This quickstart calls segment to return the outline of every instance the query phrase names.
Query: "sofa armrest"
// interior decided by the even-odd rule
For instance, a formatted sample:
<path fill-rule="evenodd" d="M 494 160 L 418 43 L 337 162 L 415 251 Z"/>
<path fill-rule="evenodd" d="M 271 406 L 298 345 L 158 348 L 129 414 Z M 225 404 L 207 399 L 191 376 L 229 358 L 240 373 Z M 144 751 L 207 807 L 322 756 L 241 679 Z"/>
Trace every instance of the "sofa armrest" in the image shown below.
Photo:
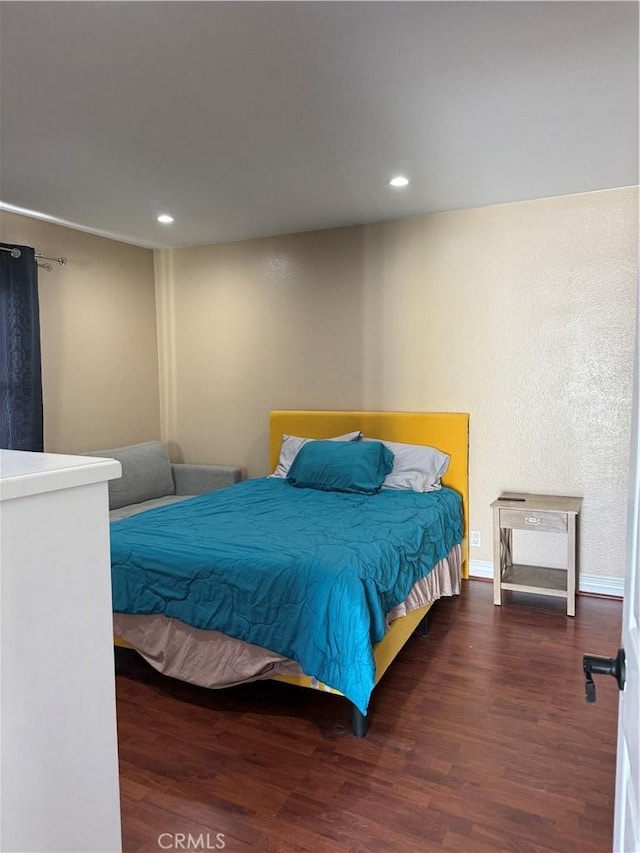
<path fill-rule="evenodd" d="M 176 495 L 197 495 L 212 491 L 240 482 L 243 478 L 243 470 L 239 467 L 215 465 L 182 464 L 172 463 L 171 467 L 176 489 Z"/>

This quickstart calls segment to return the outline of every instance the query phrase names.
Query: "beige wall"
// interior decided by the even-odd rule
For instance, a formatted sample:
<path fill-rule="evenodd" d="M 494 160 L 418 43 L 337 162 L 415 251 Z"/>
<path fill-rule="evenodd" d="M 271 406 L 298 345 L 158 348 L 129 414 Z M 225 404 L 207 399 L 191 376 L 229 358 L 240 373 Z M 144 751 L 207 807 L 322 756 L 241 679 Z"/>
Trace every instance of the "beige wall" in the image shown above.
<path fill-rule="evenodd" d="M 157 297 L 161 346 L 161 391 L 164 438 L 170 442 L 174 459 L 241 464 L 255 477 L 268 472 L 268 411 L 275 408 L 333 408 L 360 407 L 363 383 L 362 270 L 363 255 L 359 229 L 339 229 L 326 231 L 157 253 Z"/>
<path fill-rule="evenodd" d="M 503 489 L 584 496 L 581 530 L 581 569 L 585 575 L 622 576 L 624 563 L 634 312 L 637 275 L 638 229 L 637 189 L 623 189 L 455 212 L 372 226 L 366 228 L 367 284 L 365 288 L 365 408 L 462 410 L 470 412 L 470 527 L 481 531 L 483 548 L 471 550 L 471 559 L 492 560 L 490 503 Z M 549 549 L 549 564 L 559 564 L 560 543 L 531 534 L 520 536 L 518 560 L 529 563 L 534 551 Z"/>
<path fill-rule="evenodd" d="M 0 216 L 2 240 L 33 246 L 43 254 L 68 257 L 65 267 L 54 263 L 52 272 L 39 269 L 39 283 L 43 376 L 45 450 L 52 452 L 75 452 L 159 438 L 160 430 L 153 255 L 150 251 L 23 216 L 2 212 Z"/>
<path fill-rule="evenodd" d="M 490 501 L 503 489 L 584 495 L 581 546 L 582 573 L 616 577 L 623 573 L 635 281 L 637 265 L 637 191 L 624 189 L 421 217 L 395 222 L 157 253 L 156 280 L 161 348 L 161 389 L 164 436 L 186 460 L 244 464 L 252 476 L 267 473 L 267 414 L 270 408 L 350 408 L 457 410 L 471 412 L 471 528 L 481 530 L 483 547 L 472 551 L 472 559 L 491 561 Z M 559 559 L 555 541 L 520 542 L 523 552 L 544 548 L 551 563 Z"/>

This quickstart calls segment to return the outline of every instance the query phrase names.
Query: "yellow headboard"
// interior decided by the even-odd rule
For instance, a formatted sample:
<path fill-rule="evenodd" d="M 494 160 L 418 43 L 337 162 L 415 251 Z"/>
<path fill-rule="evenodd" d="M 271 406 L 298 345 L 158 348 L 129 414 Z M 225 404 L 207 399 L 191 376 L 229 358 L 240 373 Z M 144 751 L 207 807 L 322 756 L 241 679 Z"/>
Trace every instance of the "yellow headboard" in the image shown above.
<path fill-rule="evenodd" d="M 468 577 L 468 536 L 469 514 L 468 449 L 469 415 L 464 413 L 397 412 L 329 411 L 282 411 L 270 411 L 270 470 L 274 471 L 278 460 L 282 436 L 286 434 L 314 438 L 326 438 L 360 429 L 366 437 L 393 441 L 434 446 L 451 456 L 449 468 L 442 483 L 458 491 L 463 498 L 465 537 L 462 546 L 462 577 Z"/>

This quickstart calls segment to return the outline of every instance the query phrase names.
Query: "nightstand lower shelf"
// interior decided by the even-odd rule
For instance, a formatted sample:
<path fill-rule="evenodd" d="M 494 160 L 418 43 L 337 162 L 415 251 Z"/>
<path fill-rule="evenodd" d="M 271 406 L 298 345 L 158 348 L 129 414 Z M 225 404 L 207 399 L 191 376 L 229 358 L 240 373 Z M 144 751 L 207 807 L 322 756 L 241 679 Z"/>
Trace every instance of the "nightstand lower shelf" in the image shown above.
<path fill-rule="evenodd" d="M 503 569 L 500 585 L 502 589 L 554 596 L 563 598 L 567 598 L 567 569 L 558 569 L 519 564 L 513 564 Z"/>

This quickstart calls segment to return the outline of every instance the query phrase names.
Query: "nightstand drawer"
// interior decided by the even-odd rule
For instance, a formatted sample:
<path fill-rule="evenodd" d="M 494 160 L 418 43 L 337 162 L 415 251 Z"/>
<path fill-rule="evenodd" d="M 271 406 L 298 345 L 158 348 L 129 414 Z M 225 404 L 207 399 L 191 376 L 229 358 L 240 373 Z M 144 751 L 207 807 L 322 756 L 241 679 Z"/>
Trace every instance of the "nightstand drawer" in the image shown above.
<path fill-rule="evenodd" d="M 548 532 L 567 532 L 567 513 L 549 512 L 522 509 L 515 510 L 500 508 L 500 526 L 506 528 L 529 530 L 538 530 Z"/>

